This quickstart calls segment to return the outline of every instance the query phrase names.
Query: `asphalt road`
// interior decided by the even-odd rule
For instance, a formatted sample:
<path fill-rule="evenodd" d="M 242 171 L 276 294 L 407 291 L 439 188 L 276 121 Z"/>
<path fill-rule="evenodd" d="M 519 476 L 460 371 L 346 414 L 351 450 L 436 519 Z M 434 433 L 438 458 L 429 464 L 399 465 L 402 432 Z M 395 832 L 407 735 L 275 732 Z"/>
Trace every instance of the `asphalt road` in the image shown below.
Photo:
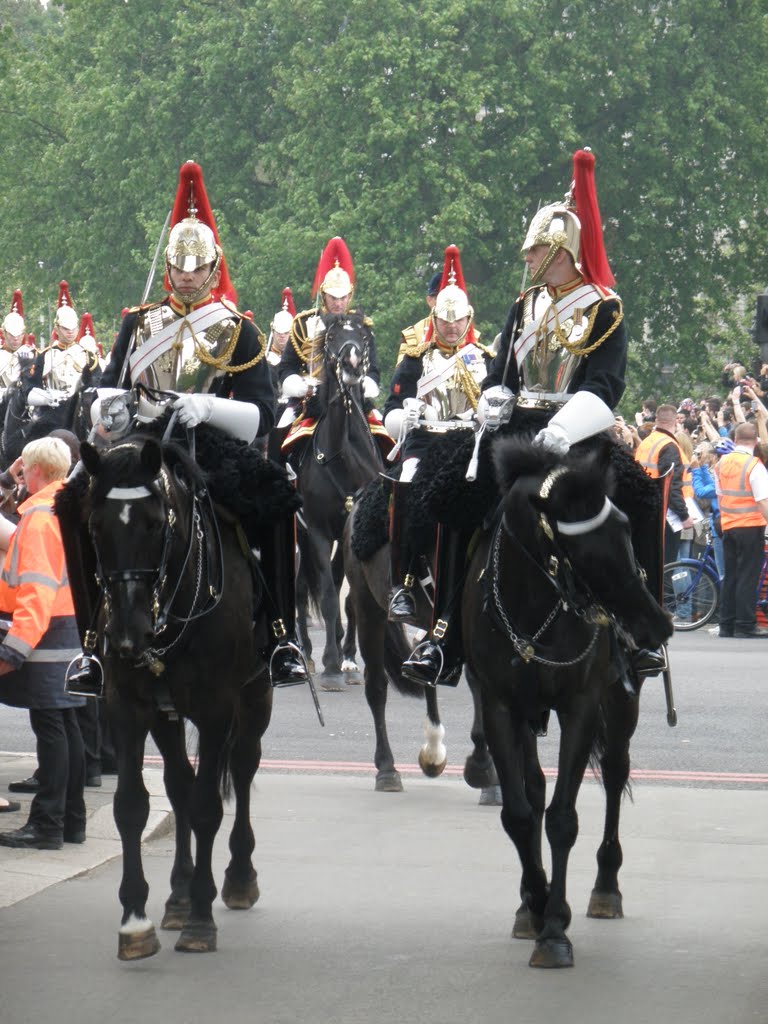
<path fill-rule="evenodd" d="M 674 729 L 667 725 L 661 678 L 646 681 L 641 698 L 641 716 L 631 751 L 634 775 L 684 785 L 734 784 L 765 785 L 768 781 L 768 760 L 761 726 L 768 701 L 768 645 L 756 640 L 722 640 L 704 630 L 675 634 L 670 648 L 678 723 Z M 372 720 L 361 685 L 348 685 L 345 693 L 318 691 L 327 726 L 320 728 L 307 687 L 297 687 L 276 691 L 273 718 L 264 740 L 264 759 L 284 763 L 293 770 L 316 770 L 320 761 L 334 770 L 372 766 L 374 742 Z M 388 732 L 398 767 L 403 771 L 416 765 L 417 754 L 423 740 L 424 707 L 420 701 L 391 692 L 387 709 Z M 456 689 L 440 687 L 441 716 L 445 726 L 450 770 L 459 771 L 470 749 L 471 699 L 464 680 Z M 0 751 L 33 752 L 33 738 L 24 712 L 0 706 Z M 539 744 L 543 765 L 553 770 L 556 763 L 558 732 L 554 719 L 548 737 Z M 313 630 L 316 644 L 320 635 Z"/>

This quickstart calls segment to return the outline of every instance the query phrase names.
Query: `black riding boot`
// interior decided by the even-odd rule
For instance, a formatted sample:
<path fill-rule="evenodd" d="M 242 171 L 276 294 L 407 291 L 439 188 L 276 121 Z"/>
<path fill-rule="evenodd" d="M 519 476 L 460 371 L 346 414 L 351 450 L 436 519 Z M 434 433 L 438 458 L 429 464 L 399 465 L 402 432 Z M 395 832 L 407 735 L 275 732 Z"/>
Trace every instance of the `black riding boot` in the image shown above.
<path fill-rule="evenodd" d="M 388 612 L 389 621 L 416 624 L 416 607 L 413 589 L 415 578 L 412 568 L 413 559 L 409 558 L 406 563 L 405 548 L 405 534 L 407 526 L 407 492 L 408 484 L 393 480 L 389 522 L 390 558 L 392 587 Z"/>
<path fill-rule="evenodd" d="M 278 520 L 260 547 L 260 564 L 266 590 L 266 600 L 269 611 L 269 645 L 263 653 L 269 667 L 272 686 L 277 687 L 296 685 L 309 681 L 308 667 L 296 637 L 295 616 L 295 555 L 296 549 L 295 520 L 292 516 Z"/>
<path fill-rule="evenodd" d="M 659 605 L 663 607 L 663 581 L 665 516 L 664 501 L 662 500 L 656 518 L 647 515 L 640 518 L 631 516 L 632 536 L 632 544 L 637 562 L 645 574 L 647 588 Z M 630 659 L 633 670 L 639 680 L 656 676 L 668 667 L 666 645 L 658 649 L 654 650 L 645 648 L 637 649 L 630 652 Z"/>
<path fill-rule="evenodd" d="M 429 638 L 418 645 L 403 665 L 402 672 L 407 679 L 429 687 L 439 684 L 457 686 L 463 666 L 463 651 L 460 608 L 469 538 L 465 530 L 451 529 L 440 523 L 438 530 L 438 538 L 435 569 L 435 596 L 432 629 Z"/>

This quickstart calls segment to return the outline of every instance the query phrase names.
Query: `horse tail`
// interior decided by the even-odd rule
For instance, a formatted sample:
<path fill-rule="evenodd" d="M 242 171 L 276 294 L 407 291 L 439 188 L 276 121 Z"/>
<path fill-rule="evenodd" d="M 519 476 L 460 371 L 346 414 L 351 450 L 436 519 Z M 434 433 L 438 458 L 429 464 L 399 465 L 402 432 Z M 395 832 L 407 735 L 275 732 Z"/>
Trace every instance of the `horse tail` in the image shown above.
<path fill-rule="evenodd" d="M 411 646 L 407 639 L 403 625 L 399 623 L 387 622 L 384 647 L 384 669 L 390 681 L 400 693 L 406 696 L 419 697 L 424 697 L 424 686 L 406 679 L 402 674 L 402 665 L 411 653 Z"/>
<path fill-rule="evenodd" d="M 297 534 L 297 540 L 299 551 L 298 575 L 303 583 L 303 589 L 307 596 L 310 609 L 313 615 L 320 618 L 320 605 L 322 570 L 316 546 L 314 545 L 306 528 L 299 527 Z"/>

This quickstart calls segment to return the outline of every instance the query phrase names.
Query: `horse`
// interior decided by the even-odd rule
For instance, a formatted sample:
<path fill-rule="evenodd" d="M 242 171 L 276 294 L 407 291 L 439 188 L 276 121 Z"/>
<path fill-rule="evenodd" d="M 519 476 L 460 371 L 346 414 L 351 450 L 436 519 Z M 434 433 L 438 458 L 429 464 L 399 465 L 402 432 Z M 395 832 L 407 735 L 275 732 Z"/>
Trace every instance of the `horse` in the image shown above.
<path fill-rule="evenodd" d="M 581 457 L 572 453 L 563 460 L 521 439 L 505 438 L 494 442 L 493 457 L 502 503 L 495 524 L 486 529 L 470 560 L 462 604 L 467 674 L 479 690 L 486 738 L 498 773 L 502 796 L 501 824 L 516 848 L 522 865 L 521 904 L 516 914 L 513 937 L 536 939 L 530 966 L 556 968 L 573 966 L 573 947 L 566 934 L 572 915 L 566 899 L 567 863 L 578 832 L 576 799 L 588 763 L 600 768 L 606 795 L 605 833 L 597 853 L 598 873 L 587 911 L 591 918 L 619 918 L 624 916 L 617 875 L 623 859 L 618 831 L 621 798 L 630 778 L 629 744 L 637 723 L 640 683 L 629 666 L 626 632 L 642 647 L 655 648 L 672 634 L 671 620 L 652 597 L 634 560 L 627 517 L 610 501 L 609 453 L 605 446 Z M 545 780 L 538 758 L 536 737 L 545 731 L 550 710 L 556 711 L 561 731 L 556 786 L 545 816 Z M 552 877 L 548 884 L 541 854 L 542 822 L 551 848 Z"/>
<path fill-rule="evenodd" d="M 318 392 L 307 404 L 307 415 L 317 421 L 313 432 L 291 462 L 297 475 L 297 488 L 303 499 L 303 527 L 299 532 L 300 563 L 298 577 L 299 605 L 299 627 L 305 650 L 311 657 L 311 648 L 306 623 L 306 604 L 301 595 L 308 593 L 319 610 L 325 626 L 325 643 L 320 687 L 327 690 L 343 690 L 342 658 L 346 669 L 354 665 L 354 631 L 349 629 L 345 642 L 340 609 L 340 590 L 343 579 L 342 535 L 354 494 L 382 470 L 383 463 L 379 448 L 370 431 L 362 391 L 362 381 L 367 373 L 372 334 L 361 312 L 336 316 L 324 315 L 325 336 Z"/>
<path fill-rule="evenodd" d="M 379 792 L 401 792 L 404 786 L 395 765 L 386 727 L 386 703 L 389 683 L 404 695 L 424 698 L 426 703 L 425 742 L 418 754 L 418 762 L 424 774 L 432 778 L 440 776 L 446 765 L 445 729 L 440 719 L 436 689 L 411 682 L 402 675 L 401 667 L 411 650 L 402 624 L 387 621 L 390 590 L 390 547 L 386 541 L 386 507 L 383 487 L 372 483 L 355 505 L 345 529 L 343 550 L 351 610 L 356 625 L 359 648 L 364 661 L 365 696 L 373 717 L 375 734 L 374 764 L 376 768 L 375 790 Z M 482 790 L 480 804 L 496 804 L 496 774 L 485 739 L 477 693 L 473 690 L 474 716 L 471 732 L 473 747 L 465 762 L 464 779 L 470 787 Z M 419 621 L 423 629 L 429 629 L 432 608 L 421 587 L 414 590 Z"/>
<path fill-rule="evenodd" d="M 74 594 L 77 579 L 97 579 L 98 591 L 90 597 L 94 624 L 104 668 L 106 709 L 117 755 L 117 783 L 113 811 L 122 842 L 123 870 L 119 893 L 123 910 L 119 934 L 118 959 L 132 960 L 153 956 L 161 947 L 153 924 L 146 914 L 148 887 L 142 870 L 141 837 L 149 813 L 149 798 L 141 775 L 146 737 L 150 733 L 164 760 L 164 783 L 175 815 L 176 849 L 161 928 L 180 931 L 175 950 L 186 952 L 215 951 L 218 935 L 211 910 L 216 891 L 211 865 L 213 845 L 223 817 L 222 798 L 234 790 L 236 811 L 221 899 L 230 909 L 249 909 L 260 896 L 253 861 L 254 837 L 249 818 L 250 787 L 261 758 L 261 739 L 269 722 L 273 697 L 269 677 L 254 636 L 254 609 L 260 608 L 260 596 L 235 518 L 212 503 L 200 469 L 180 446 L 137 435 L 102 451 L 85 442 L 80 448 L 84 473 L 76 473 L 57 506 Z M 193 722 L 199 734 L 196 772 L 186 752 L 184 720 Z M 72 546 L 71 533 L 79 528 L 82 543 Z M 196 855 L 191 851 L 191 831 L 196 837 Z"/>

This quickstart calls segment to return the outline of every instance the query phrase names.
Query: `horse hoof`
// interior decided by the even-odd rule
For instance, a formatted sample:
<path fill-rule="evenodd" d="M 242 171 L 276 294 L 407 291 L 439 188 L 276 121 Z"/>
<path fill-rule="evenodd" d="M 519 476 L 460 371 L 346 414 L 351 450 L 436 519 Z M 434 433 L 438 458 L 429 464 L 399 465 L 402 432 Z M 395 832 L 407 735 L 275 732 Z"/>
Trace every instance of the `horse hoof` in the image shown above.
<path fill-rule="evenodd" d="M 490 758 L 485 762 L 481 763 L 477 761 L 471 756 L 466 758 L 463 775 L 464 780 L 470 788 L 479 789 L 484 789 L 496 785 L 498 781 L 494 765 Z"/>
<path fill-rule="evenodd" d="M 529 961 L 529 966 L 539 968 L 565 968 L 574 966 L 572 943 L 566 938 L 560 939 L 551 939 L 537 940 L 534 950 Z"/>
<path fill-rule="evenodd" d="M 260 895 L 256 872 L 252 871 L 251 877 L 241 882 L 233 883 L 227 873 L 225 878 L 221 893 L 222 900 L 229 910 L 247 910 L 253 907 L 258 900 Z"/>
<path fill-rule="evenodd" d="M 354 659 L 343 659 L 341 669 L 342 673 L 359 673 L 359 667 Z"/>
<path fill-rule="evenodd" d="M 162 948 L 153 925 L 142 932 L 119 933 L 118 959 L 124 961 L 131 961 L 150 957 L 154 955 Z"/>
<path fill-rule="evenodd" d="M 347 686 L 346 682 L 340 674 L 330 674 L 327 676 L 320 676 L 319 688 L 327 692 L 342 692 L 346 690 Z"/>
<path fill-rule="evenodd" d="M 427 760 L 427 755 L 424 750 L 420 750 L 418 757 L 418 763 L 424 775 L 430 778 L 435 778 L 440 776 L 443 772 L 447 763 L 447 758 L 443 759 L 440 763 L 431 762 Z"/>
<path fill-rule="evenodd" d="M 538 936 L 543 926 L 543 921 L 535 915 L 526 904 L 522 904 L 518 909 L 516 913 L 512 933 L 512 938 L 524 940 L 535 940 Z"/>
<path fill-rule="evenodd" d="M 620 892 L 613 893 L 603 892 L 593 889 L 589 903 L 586 916 L 590 918 L 607 919 L 618 919 L 623 918 L 623 911 L 622 896 Z"/>
<path fill-rule="evenodd" d="M 217 948 L 217 930 L 215 925 L 212 921 L 206 922 L 187 923 L 183 929 L 175 945 L 175 950 L 180 952 L 201 953 L 214 952 Z"/>
<path fill-rule="evenodd" d="M 379 772 L 376 777 L 375 788 L 375 792 L 403 792 L 403 787 L 400 775 L 397 771 L 388 771 L 386 772 Z"/>
<path fill-rule="evenodd" d="M 490 785 L 482 789 L 478 804 L 480 806 L 502 806 L 503 802 L 500 785 Z"/>
<path fill-rule="evenodd" d="M 189 899 L 181 900 L 174 900 L 170 899 L 166 902 L 164 915 L 160 926 L 162 930 L 181 931 L 186 924 L 191 911 L 191 902 Z"/>

